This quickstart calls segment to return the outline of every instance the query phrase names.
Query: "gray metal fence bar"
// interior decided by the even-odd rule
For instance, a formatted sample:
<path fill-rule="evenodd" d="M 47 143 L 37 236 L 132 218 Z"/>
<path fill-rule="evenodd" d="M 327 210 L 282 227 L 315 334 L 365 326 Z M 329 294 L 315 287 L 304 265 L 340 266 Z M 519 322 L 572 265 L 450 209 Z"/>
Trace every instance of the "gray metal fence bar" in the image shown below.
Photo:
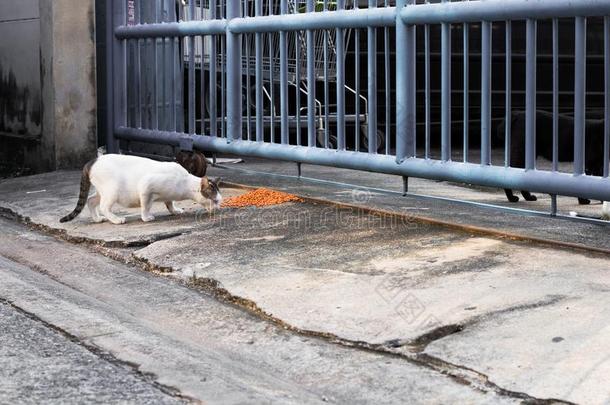
<path fill-rule="evenodd" d="M 504 163 L 505 167 L 509 167 L 511 158 L 511 147 L 512 125 L 512 22 L 508 19 L 505 23 L 505 101 L 505 152 Z"/>
<path fill-rule="evenodd" d="M 425 155 L 424 153 L 425 158 L 430 158 L 431 117 L 431 99 L 430 76 L 430 25 L 426 24 L 424 27 L 424 49 L 425 89 Z"/>
<path fill-rule="evenodd" d="M 224 35 L 226 31 L 227 20 L 218 19 L 209 19 L 211 20 L 199 21 L 171 22 L 165 23 L 155 23 L 132 26 L 122 26 L 117 28 L 115 32 L 116 38 L 120 39 L 137 38 L 152 38 L 165 36 L 168 37 L 181 37 L 203 35 Z M 213 4 L 210 2 L 211 9 Z M 212 13 L 210 9 L 211 17 Z"/>
<path fill-rule="evenodd" d="M 210 134 L 213 136 L 218 136 L 217 123 L 217 85 L 216 87 L 217 79 L 217 36 L 212 36 L 210 46 L 209 80 L 210 86 L 209 93 L 210 123 Z M 217 16 L 216 9 L 216 0 L 210 0 L 209 7 L 210 24 L 214 22 Z"/>
<path fill-rule="evenodd" d="M 312 147 L 316 147 L 316 126 L 315 117 L 316 113 L 315 108 L 315 88 L 314 59 L 314 32 L 309 28 L 307 31 L 307 105 L 308 139 L 308 146 Z M 306 9 L 308 13 L 312 13 L 314 10 L 314 0 L 307 0 Z"/>
<path fill-rule="evenodd" d="M 262 88 L 263 84 L 263 78 L 262 63 L 260 62 L 263 58 L 262 45 L 262 34 L 258 31 L 255 35 L 255 55 L 257 63 L 255 69 L 255 99 L 256 121 L 256 140 L 261 143 L 264 139 L 263 114 L 264 109 L 263 100 L 263 92 Z M 255 16 L 259 18 L 262 14 L 262 0 L 255 0 Z"/>
<path fill-rule="evenodd" d="M 469 107 L 470 109 L 469 100 L 469 76 L 470 72 L 469 65 L 469 24 L 462 24 L 463 34 L 463 161 L 468 163 L 469 157 Z"/>
<path fill-rule="evenodd" d="M 188 68 L 188 130 L 189 134 L 195 134 L 195 40 L 194 36 L 189 36 L 188 40 L 189 51 Z M 193 21 L 195 12 L 195 0 L 189 0 L 189 20 Z"/>
<path fill-rule="evenodd" d="M 446 161 L 451 160 L 451 127 L 452 126 L 451 111 L 451 26 L 447 23 L 441 24 L 441 160 Z"/>
<path fill-rule="evenodd" d="M 346 146 L 345 139 L 345 59 L 345 31 L 341 28 L 337 28 L 335 32 L 336 44 L 336 53 L 337 59 L 336 70 L 336 88 L 337 110 L 337 150 L 345 150 Z M 345 8 L 345 0 L 338 0 L 337 5 L 337 9 L 340 11 Z"/>
<path fill-rule="evenodd" d="M 408 24 L 464 23 L 470 22 L 539 19 L 560 18 L 580 16 L 605 15 L 610 14 L 610 3 L 606 0 L 552 0 L 552 7 L 549 1 L 531 0 L 505 0 L 501 1 L 485 1 L 453 2 L 419 5 L 415 7 L 401 10 L 400 15 L 404 22 Z"/>
<path fill-rule="evenodd" d="M 559 116 L 559 99 L 558 101 L 559 93 L 559 54 L 558 21 L 557 19 L 553 19 L 552 24 L 552 42 L 553 64 L 553 120 L 553 142 L 552 149 L 553 147 L 552 170 L 554 171 L 558 171 L 558 146 Z"/>
<path fill-rule="evenodd" d="M 361 28 L 391 26 L 395 25 L 396 13 L 395 7 L 388 7 L 369 9 L 362 9 L 356 8 L 352 10 L 330 11 L 313 12 L 313 6 L 310 12 L 308 8 L 307 13 L 292 14 L 279 18 L 276 16 L 266 16 L 258 19 L 246 18 L 231 20 L 228 24 L 228 30 L 235 33 L 260 32 L 271 32 L 305 30 L 313 30 L 343 28 Z"/>
<path fill-rule="evenodd" d="M 602 200 L 610 200 L 610 179 L 592 176 L 573 176 L 572 174 L 538 170 L 534 171 L 526 171 L 522 169 L 493 166 L 482 166 L 477 164 L 458 162 L 442 162 L 426 159 L 405 159 L 398 165 L 394 157 L 380 154 L 375 155 L 348 151 L 338 151 L 320 148 L 311 148 L 303 146 L 272 144 L 265 142 L 253 142 L 245 140 L 228 144 L 225 140 L 212 137 L 194 135 L 194 144 L 200 149 L 218 153 L 226 153 L 328 166 L 421 178 L 477 184 L 483 186 L 530 190 L 534 190 L 544 193 L 555 193 L 568 196 L 582 196 Z M 117 138 L 135 141 L 141 141 L 172 145 L 178 145 L 181 134 L 169 132 L 120 127 L 116 132 Z"/>
<path fill-rule="evenodd" d="M 586 21 L 584 17 L 576 17 L 575 22 L 575 52 L 574 105 L 574 169 L 573 171 L 575 175 L 580 175 L 585 173 L 585 113 L 586 91 Z"/>
<path fill-rule="evenodd" d="M 391 98 L 390 55 L 390 42 L 389 27 L 384 27 L 384 67 L 385 89 L 385 153 L 389 155 L 391 150 Z M 388 0 L 385 0 L 385 7 L 388 7 Z"/>
<path fill-rule="evenodd" d="M 536 48 L 537 28 L 537 24 L 536 20 L 528 19 L 526 22 L 526 96 L 526 120 L 525 165 L 526 169 L 531 170 L 535 169 L 536 165 L 535 133 L 536 127 L 536 62 L 537 52 Z"/>
<path fill-rule="evenodd" d="M 415 26 L 409 26 L 399 19 L 396 20 L 396 155 L 395 159 L 398 164 L 415 156 L 416 118 L 416 79 L 415 75 L 416 59 Z M 398 9 L 412 7 L 415 0 L 398 0 L 397 5 Z"/>
<path fill-rule="evenodd" d="M 604 19 L 604 66 L 606 67 L 604 71 L 604 84 L 605 88 L 604 97 L 604 174 L 603 172 L 604 177 L 608 177 L 610 155 L 610 17 L 606 16 Z"/>
<path fill-rule="evenodd" d="M 367 95 L 368 99 L 368 123 L 367 127 L 368 149 L 368 153 L 377 153 L 377 59 L 376 32 L 375 28 L 369 26 L 367 29 L 367 67 L 368 89 Z M 369 0 L 368 6 L 370 11 L 376 7 L 376 0 Z"/>
<path fill-rule="evenodd" d="M 281 31 L 280 34 L 280 102 L 281 136 L 281 144 L 288 144 L 289 127 L 288 129 L 288 77 L 287 66 L 288 62 L 287 51 L 287 31 Z M 280 14 L 284 16 L 288 11 L 287 0 L 280 0 Z"/>
<path fill-rule="evenodd" d="M 491 85 L 491 74 L 492 30 L 491 22 L 485 21 L 481 24 L 482 37 L 481 52 L 481 165 L 491 165 L 491 96 L 492 92 Z"/>

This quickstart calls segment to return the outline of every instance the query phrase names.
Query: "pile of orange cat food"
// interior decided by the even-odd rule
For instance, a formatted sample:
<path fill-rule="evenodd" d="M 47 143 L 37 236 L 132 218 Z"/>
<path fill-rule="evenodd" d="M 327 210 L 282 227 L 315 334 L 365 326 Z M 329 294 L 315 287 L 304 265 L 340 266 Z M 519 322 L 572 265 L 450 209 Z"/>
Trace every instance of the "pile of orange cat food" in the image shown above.
<path fill-rule="evenodd" d="M 258 207 L 272 205 L 280 204 L 288 202 L 303 202 L 302 199 L 294 195 L 286 193 L 263 188 L 259 188 L 238 196 L 228 198 L 223 201 L 221 206 L 228 208 L 238 208 L 250 206 L 254 206 Z"/>

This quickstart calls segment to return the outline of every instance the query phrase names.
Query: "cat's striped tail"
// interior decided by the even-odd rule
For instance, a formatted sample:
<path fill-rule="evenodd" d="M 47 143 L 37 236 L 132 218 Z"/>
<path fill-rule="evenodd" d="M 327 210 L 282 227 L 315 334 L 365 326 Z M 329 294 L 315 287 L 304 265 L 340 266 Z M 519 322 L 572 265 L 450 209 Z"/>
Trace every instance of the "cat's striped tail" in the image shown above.
<path fill-rule="evenodd" d="M 61 218 L 60 221 L 62 223 L 67 222 L 72 220 L 81 213 L 86 203 L 91 185 L 90 180 L 90 171 L 97 158 L 96 158 L 86 163 L 84 167 L 83 167 L 80 186 L 80 192 L 77 204 L 74 210 L 69 214 Z"/>

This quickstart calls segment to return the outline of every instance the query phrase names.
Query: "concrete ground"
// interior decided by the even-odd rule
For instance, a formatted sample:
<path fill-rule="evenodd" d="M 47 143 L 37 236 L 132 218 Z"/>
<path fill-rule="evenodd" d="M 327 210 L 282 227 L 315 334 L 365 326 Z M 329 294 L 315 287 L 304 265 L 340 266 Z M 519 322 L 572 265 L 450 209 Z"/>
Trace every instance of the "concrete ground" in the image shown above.
<path fill-rule="evenodd" d="M 275 177 L 228 168 L 210 169 L 232 182 L 255 186 L 265 185 L 320 199 L 263 208 L 209 210 L 182 202 L 187 213 L 173 218 L 158 208 L 157 222 L 143 224 L 134 210 L 127 210 L 127 225 L 92 224 L 86 213 L 69 224 L 59 224 L 57 219 L 73 208 L 78 192 L 79 172 L 62 172 L 0 181 L 0 206 L 6 218 L 0 222 L 0 299 L 10 311 L 32 315 L 28 318 L 62 331 L 82 346 L 105 350 L 114 362 L 132 365 L 133 377 L 170 400 L 200 400 L 213 402 L 364 403 L 483 403 L 544 401 L 609 404 L 608 374 L 610 366 L 610 269 L 607 252 L 608 229 L 607 225 L 521 215 L 445 201 L 399 196 L 387 192 L 277 176 L 292 167 L 249 160 L 243 169 L 273 168 Z M 333 180 L 367 182 L 377 188 L 398 180 L 341 171 Z M 421 181 L 413 186 L 450 193 L 453 185 Z M 308 176 L 328 176 L 331 172 L 307 166 L 303 172 Z M 243 189 L 222 187 L 224 196 L 244 193 Z M 462 193 L 490 193 L 466 188 Z M 332 205 L 321 199 L 345 203 L 350 205 Z M 147 395 L 135 389 L 132 398 Z M 534 239 L 553 240 L 557 243 L 539 243 Z M 384 213 L 366 208 L 383 208 Z"/>

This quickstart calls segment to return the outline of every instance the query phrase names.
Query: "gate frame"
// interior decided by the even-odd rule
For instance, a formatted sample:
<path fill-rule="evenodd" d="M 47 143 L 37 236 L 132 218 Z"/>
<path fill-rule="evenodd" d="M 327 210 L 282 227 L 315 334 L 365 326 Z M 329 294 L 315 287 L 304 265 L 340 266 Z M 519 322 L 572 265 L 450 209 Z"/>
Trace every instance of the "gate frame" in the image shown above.
<path fill-rule="evenodd" d="M 605 65 L 610 68 L 608 17 L 610 13 L 610 1 L 604 0 L 496 0 L 415 5 L 413 0 L 397 0 L 397 7 L 329 11 L 241 18 L 241 0 L 227 0 L 227 19 L 210 21 L 195 21 L 131 26 L 127 23 L 125 10 L 126 0 L 109 0 L 107 7 L 112 20 L 107 33 L 108 45 L 107 61 L 108 81 L 108 152 L 119 152 L 117 140 L 137 141 L 178 146 L 181 138 L 190 137 L 197 148 L 213 152 L 274 159 L 422 178 L 475 184 L 483 186 L 534 191 L 550 194 L 610 200 L 610 180 L 607 175 L 610 116 L 608 75 L 606 75 L 604 153 L 604 178 L 584 175 L 584 60 L 576 61 L 575 86 L 575 161 L 573 174 L 535 169 L 535 42 L 531 35 L 532 26 L 537 19 L 572 17 L 576 19 L 576 35 L 582 39 L 585 16 L 604 16 L 604 37 L 606 42 Z M 318 148 L 313 145 L 305 146 L 267 143 L 242 139 L 241 92 L 241 34 L 298 30 L 386 27 L 396 26 L 396 113 L 397 121 L 396 156 Z M 482 164 L 452 162 L 447 136 L 443 137 L 442 160 L 415 157 L 415 25 L 440 24 L 447 26 L 452 23 L 507 21 L 527 20 L 530 33 L 527 60 L 531 76 L 526 89 L 526 98 L 529 102 L 526 109 L 526 169 L 489 165 L 489 154 L 482 149 Z M 135 38 L 182 37 L 196 35 L 227 35 L 227 138 L 126 127 L 126 40 Z M 450 135 L 449 89 L 446 84 L 443 88 L 443 133 Z M 481 135 L 482 145 L 489 145 L 490 131 L 486 127 Z M 489 107 L 491 102 L 489 95 L 482 95 L 482 107 Z M 490 58 L 490 47 L 484 47 L 481 59 Z M 576 43 L 576 51 L 583 53 L 582 44 Z"/>

